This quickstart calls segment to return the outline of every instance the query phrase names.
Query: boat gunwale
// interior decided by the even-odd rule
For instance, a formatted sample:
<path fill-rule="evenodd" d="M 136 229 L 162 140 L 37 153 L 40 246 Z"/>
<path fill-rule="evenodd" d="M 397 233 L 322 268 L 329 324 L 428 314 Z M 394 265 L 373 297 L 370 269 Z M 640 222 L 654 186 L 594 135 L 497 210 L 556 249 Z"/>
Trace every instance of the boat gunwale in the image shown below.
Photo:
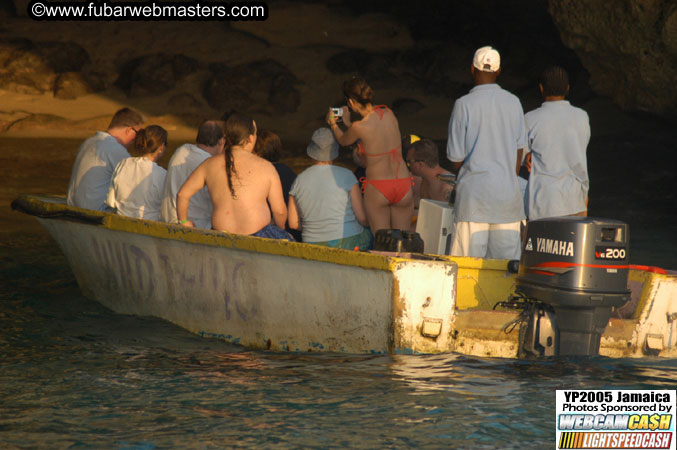
<path fill-rule="evenodd" d="M 138 234 L 156 238 L 210 246 L 304 259 L 392 272 L 398 263 L 410 261 L 425 262 L 457 263 L 451 259 L 443 257 L 437 258 L 421 258 L 401 256 L 394 254 L 388 255 L 320 246 L 305 243 L 268 239 L 213 230 L 191 228 L 162 222 L 126 217 L 114 213 L 90 210 L 67 205 L 63 196 L 24 194 L 12 202 L 12 209 L 43 219 L 81 222 L 86 224 L 111 230 Z"/>

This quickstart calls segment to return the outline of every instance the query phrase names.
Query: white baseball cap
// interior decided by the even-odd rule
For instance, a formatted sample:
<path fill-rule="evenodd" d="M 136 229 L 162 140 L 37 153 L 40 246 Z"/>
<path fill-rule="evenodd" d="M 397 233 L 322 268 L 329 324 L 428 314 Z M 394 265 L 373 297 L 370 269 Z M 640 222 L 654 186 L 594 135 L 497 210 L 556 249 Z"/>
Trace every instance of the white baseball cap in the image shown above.
<path fill-rule="evenodd" d="M 475 52 L 473 60 L 473 66 L 477 69 L 481 71 L 491 72 L 495 72 L 499 70 L 500 66 L 500 56 L 497 50 L 496 50 L 490 46 L 486 46 L 481 48 L 480 48 Z"/>

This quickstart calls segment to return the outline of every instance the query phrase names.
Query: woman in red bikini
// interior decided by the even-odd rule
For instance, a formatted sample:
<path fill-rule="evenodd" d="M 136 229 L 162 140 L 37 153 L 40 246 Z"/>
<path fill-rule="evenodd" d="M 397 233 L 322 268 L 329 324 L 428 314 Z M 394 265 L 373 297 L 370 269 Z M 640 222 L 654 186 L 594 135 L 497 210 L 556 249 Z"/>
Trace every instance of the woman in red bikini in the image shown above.
<path fill-rule="evenodd" d="M 344 82 L 343 90 L 348 106 L 343 107 L 342 120 L 346 128 L 344 132 L 337 124 L 337 117 L 329 110 L 326 119 L 340 145 L 348 146 L 360 139 L 366 158 L 366 179 L 363 184 L 366 214 L 373 233 L 381 229 L 397 229 L 406 230 L 410 229 L 414 206 L 412 188 L 413 180 L 402 157 L 401 150 L 401 137 L 398 122 L 392 111 L 385 106 L 373 106 L 373 92 L 364 79 L 358 77 L 354 77 Z M 355 122 L 350 121 L 350 109 L 358 114 L 363 118 Z"/>

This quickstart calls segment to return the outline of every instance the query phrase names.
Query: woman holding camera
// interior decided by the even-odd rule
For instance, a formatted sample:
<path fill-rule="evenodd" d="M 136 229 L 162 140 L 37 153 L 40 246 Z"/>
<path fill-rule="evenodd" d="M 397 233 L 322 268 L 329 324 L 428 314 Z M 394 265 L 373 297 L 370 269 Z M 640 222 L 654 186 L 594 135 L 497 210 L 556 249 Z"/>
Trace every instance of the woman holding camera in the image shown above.
<path fill-rule="evenodd" d="M 372 233 L 382 229 L 395 229 L 408 230 L 411 226 L 414 205 L 412 190 L 413 180 L 402 157 L 401 150 L 401 137 L 398 122 L 392 111 L 385 106 L 373 106 L 373 92 L 364 79 L 355 76 L 343 83 L 343 90 L 348 106 L 342 107 L 340 117 L 330 108 L 326 119 L 340 145 L 347 146 L 355 143 L 358 139 L 362 142 L 367 164 L 364 185 L 364 200 L 367 217 Z M 362 116 L 360 121 L 352 122 L 350 117 L 350 110 Z M 336 122 L 341 118 L 346 128 L 342 130 Z"/>

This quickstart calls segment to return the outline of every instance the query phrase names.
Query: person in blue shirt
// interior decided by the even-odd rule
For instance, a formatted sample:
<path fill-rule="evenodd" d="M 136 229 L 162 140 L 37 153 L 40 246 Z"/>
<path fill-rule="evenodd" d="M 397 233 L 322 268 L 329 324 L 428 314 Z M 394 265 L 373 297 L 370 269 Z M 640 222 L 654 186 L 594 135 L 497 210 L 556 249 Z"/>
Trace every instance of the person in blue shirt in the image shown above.
<path fill-rule="evenodd" d="M 590 137 L 590 129 L 588 115 L 584 110 L 573 106 L 565 99 L 569 92 L 569 78 L 567 73 L 562 67 L 552 66 L 544 70 L 539 87 L 544 100 L 541 106 L 525 115 L 528 138 L 529 153 L 527 159 L 531 166 L 526 196 L 527 213 L 529 220 L 569 215 L 587 215 L 587 204 L 589 184 L 586 153 Z"/>
<path fill-rule="evenodd" d="M 144 120 L 138 112 L 130 108 L 122 108 L 115 113 L 106 132 L 99 131 L 93 136 L 87 139 L 81 144 L 73 166 L 66 199 L 68 205 L 92 210 L 105 211 L 107 207 L 105 201 L 114 170 L 119 162 L 130 157 L 128 149 L 133 143 L 137 133 L 143 126 Z"/>
<path fill-rule="evenodd" d="M 358 181 L 350 170 L 334 165 L 333 160 L 339 155 L 339 146 L 331 130 L 327 128 L 320 128 L 315 131 L 307 148 L 307 153 L 316 163 L 302 172 L 295 180 L 289 193 L 288 216 L 290 228 L 301 230 L 303 242 L 338 248 L 368 250 L 372 247 L 372 234 L 366 227 L 368 222 Z"/>
<path fill-rule="evenodd" d="M 458 172 L 455 203 L 455 224 L 451 255 L 493 258 L 519 259 L 521 251 L 520 222 L 525 218 L 523 198 L 520 194 L 517 177 L 523 150 L 527 145 L 523 109 L 518 98 L 495 83 L 500 73 L 500 56 L 497 50 L 488 46 L 477 49 L 470 69 L 476 86 L 455 102 L 449 123 L 447 146 L 447 156 Z"/>

